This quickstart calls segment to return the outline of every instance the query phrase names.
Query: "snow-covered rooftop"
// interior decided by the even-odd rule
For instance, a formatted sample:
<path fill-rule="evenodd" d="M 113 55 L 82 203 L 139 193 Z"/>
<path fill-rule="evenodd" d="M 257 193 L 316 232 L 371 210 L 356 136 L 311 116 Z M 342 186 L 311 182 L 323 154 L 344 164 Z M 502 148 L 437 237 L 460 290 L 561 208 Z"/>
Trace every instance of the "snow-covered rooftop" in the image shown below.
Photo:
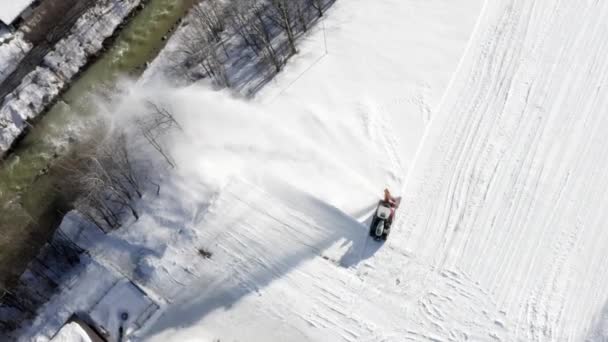
<path fill-rule="evenodd" d="M 51 342 L 93 342 L 89 336 L 85 330 L 76 322 L 71 322 L 64 326 L 52 340 L 51 338 Z"/>
<path fill-rule="evenodd" d="M 7 25 L 9 25 L 27 8 L 35 1 L 33 0 L 10 0 L 6 1 L 0 1 L 0 20 Z"/>

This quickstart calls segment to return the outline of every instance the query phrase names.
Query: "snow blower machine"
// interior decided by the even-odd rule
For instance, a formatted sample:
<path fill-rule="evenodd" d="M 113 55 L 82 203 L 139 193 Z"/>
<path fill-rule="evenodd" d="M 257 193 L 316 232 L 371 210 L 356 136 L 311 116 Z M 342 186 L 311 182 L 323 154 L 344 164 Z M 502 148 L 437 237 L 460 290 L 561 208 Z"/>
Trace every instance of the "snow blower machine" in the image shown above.
<path fill-rule="evenodd" d="M 386 241 L 390 232 L 396 209 L 398 208 L 401 198 L 392 197 L 388 189 L 384 189 L 384 199 L 380 200 L 371 221 L 369 234 L 376 240 L 382 240 Z"/>

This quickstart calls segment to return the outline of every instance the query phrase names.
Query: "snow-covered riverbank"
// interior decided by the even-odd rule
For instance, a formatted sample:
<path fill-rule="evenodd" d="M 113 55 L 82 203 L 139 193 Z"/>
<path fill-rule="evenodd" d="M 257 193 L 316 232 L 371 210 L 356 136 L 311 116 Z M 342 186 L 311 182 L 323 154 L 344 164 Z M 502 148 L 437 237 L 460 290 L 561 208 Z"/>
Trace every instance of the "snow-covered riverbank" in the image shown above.
<path fill-rule="evenodd" d="M 24 34 L 20 31 L 15 32 L 8 32 L 3 34 L 0 38 L 0 82 L 2 82 L 16 67 L 27 52 L 31 49 L 32 45 L 23 38 Z"/>
<path fill-rule="evenodd" d="M 5 97 L 0 107 L 0 155 L 6 152 L 27 126 L 27 121 L 36 117 L 46 109 L 48 105 L 55 101 L 58 94 L 72 79 L 88 61 L 93 56 L 100 51 L 104 40 L 112 35 L 116 29 L 133 9 L 139 4 L 141 0 L 128 0 L 124 1 L 103 1 L 93 7 L 83 14 L 72 28 L 68 36 L 58 42 L 52 51 L 46 55 L 42 64 L 38 66 L 23 79 L 19 87 Z M 27 52 L 31 45 L 20 39 L 21 33 L 17 32 L 14 38 L 7 43 L 0 45 L 0 53 L 1 63 L 3 67 L 2 78 L 6 77 L 16 66 Z"/>

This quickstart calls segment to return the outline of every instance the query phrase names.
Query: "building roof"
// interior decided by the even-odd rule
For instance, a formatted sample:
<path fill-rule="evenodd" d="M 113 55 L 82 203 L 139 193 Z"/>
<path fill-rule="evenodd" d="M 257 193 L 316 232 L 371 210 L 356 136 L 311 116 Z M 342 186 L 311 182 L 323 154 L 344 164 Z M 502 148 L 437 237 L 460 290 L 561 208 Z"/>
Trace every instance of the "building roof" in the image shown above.
<path fill-rule="evenodd" d="M 8 25 L 12 24 L 15 19 L 27 8 L 35 1 L 33 0 L 2 0 L 0 3 L 0 19 L 4 24 Z"/>
<path fill-rule="evenodd" d="M 92 342 L 92 340 L 88 334 L 83 327 L 79 323 L 74 321 L 67 324 L 63 326 L 57 334 L 52 338 L 50 342 Z"/>

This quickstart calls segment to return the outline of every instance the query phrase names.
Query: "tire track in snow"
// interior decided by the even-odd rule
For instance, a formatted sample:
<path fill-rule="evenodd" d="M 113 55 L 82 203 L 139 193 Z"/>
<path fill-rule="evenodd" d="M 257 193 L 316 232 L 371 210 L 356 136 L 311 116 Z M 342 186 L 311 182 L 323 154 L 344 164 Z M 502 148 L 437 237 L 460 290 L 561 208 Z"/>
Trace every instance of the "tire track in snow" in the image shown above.
<path fill-rule="evenodd" d="M 601 175 L 608 171 L 608 156 L 598 132 L 608 130 L 608 120 L 603 119 L 608 103 L 600 90 L 608 75 L 608 63 L 605 58 L 608 48 L 605 38 L 608 33 L 608 5 L 604 2 L 577 2 L 557 1 L 531 2 L 515 0 L 492 6 L 477 35 L 476 45 L 461 69 L 442 105 L 443 111 L 433 119 L 407 188 L 401 224 L 405 233 L 397 235 L 404 247 L 440 270 L 457 267 L 473 278 L 483 291 L 468 299 L 495 298 L 496 308 L 507 316 L 502 326 L 512 326 L 515 336 L 536 341 L 581 337 L 590 318 L 608 296 L 605 292 L 607 277 L 598 266 L 602 256 L 593 253 L 594 238 L 607 239 L 599 221 L 606 209 L 606 182 Z M 573 291 L 586 294 L 590 290 L 594 295 L 578 302 L 572 295 Z M 430 310 L 428 316 L 437 319 Z"/>
<path fill-rule="evenodd" d="M 382 155 L 386 156 L 390 164 L 390 168 L 388 170 L 390 175 L 397 184 L 399 188 L 403 183 L 403 176 L 406 172 L 403 161 L 398 150 L 398 142 L 397 137 L 388 117 L 382 113 L 386 112 L 385 106 L 366 105 L 360 104 L 359 114 L 361 118 L 367 136 L 378 148 Z"/>

